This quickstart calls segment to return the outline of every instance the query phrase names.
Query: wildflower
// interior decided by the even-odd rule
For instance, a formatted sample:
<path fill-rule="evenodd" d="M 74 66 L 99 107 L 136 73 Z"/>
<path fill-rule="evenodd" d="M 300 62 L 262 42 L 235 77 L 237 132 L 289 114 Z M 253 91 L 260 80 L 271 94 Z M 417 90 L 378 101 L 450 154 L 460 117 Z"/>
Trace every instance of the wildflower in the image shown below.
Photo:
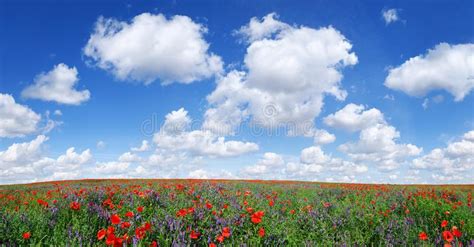
<path fill-rule="evenodd" d="M 453 226 L 452 229 L 452 231 L 451 231 L 454 236 L 460 238 L 462 236 L 462 232 L 458 230 L 459 229 L 455 226 Z"/>
<path fill-rule="evenodd" d="M 451 242 L 455 239 L 454 238 L 453 234 L 449 231 L 443 231 L 442 235 L 445 241 L 446 240 L 447 242 Z"/>
<path fill-rule="evenodd" d="M 106 230 L 104 229 L 100 229 L 102 230 L 99 230 L 97 234 L 97 238 L 98 240 L 102 240 L 105 236 L 106 234 Z"/>
<path fill-rule="evenodd" d="M 119 224 L 120 224 L 121 220 L 121 219 L 117 214 L 113 214 L 111 217 L 111 223 L 116 225 Z"/>
<path fill-rule="evenodd" d="M 125 215 L 125 216 L 130 218 L 134 216 L 134 213 L 132 211 L 128 211 Z"/>
<path fill-rule="evenodd" d="M 139 206 L 138 208 L 137 206 L 137 211 L 141 213 L 142 211 L 143 213 L 144 207 L 143 206 Z"/>
<path fill-rule="evenodd" d="M 121 225 L 122 230 L 123 229 L 128 228 L 132 225 L 131 224 L 130 222 L 123 222 Z"/>
<path fill-rule="evenodd" d="M 22 234 L 23 239 L 29 239 L 31 237 L 31 233 L 30 232 L 26 232 Z"/>
<path fill-rule="evenodd" d="M 268 204 L 269 204 L 270 207 L 274 206 L 274 201 L 273 200 L 269 200 Z"/>
<path fill-rule="evenodd" d="M 220 235 L 216 237 L 216 240 L 220 243 L 222 243 L 224 240 L 224 236 Z"/>
<path fill-rule="evenodd" d="M 180 209 L 176 214 L 177 217 L 183 217 L 187 215 L 188 211 L 185 209 Z"/>
<path fill-rule="evenodd" d="M 115 243 L 116 237 L 114 233 L 110 233 L 112 234 L 108 234 L 106 240 L 106 245 L 114 245 Z"/>
<path fill-rule="evenodd" d="M 258 234 L 259 236 L 263 238 L 265 235 L 265 230 L 263 227 L 259 229 Z"/>
<path fill-rule="evenodd" d="M 197 239 L 199 238 L 201 234 L 198 232 L 194 232 L 196 231 L 192 230 L 189 236 L 190 236 L 191 239 Z"/>
<path fill-rule="evenodd" d="M 222 236 L 226 238 L 230 237 L 230 228 L 228 227 L 224 227 L 222 231 Z"/>
<path fill-rule="evenodd" d="M 211 209 L 213 206 L 211 203 L 207 202 L 206 203 L 206 207 L 207 209 Z"/>
<path fill-rule="evenodd" d="M 323 204 L 324 208 L 327 208 L 331 206 L 331 203 L 327 202 L 324 202 Z"/>
<path fill-rule="evenodd" d="M 137 239 L 143 239 L 146 233 L 146 230 L 144 228 L 140 227 L 138 227 L 135 231 L 135 235 Z"/>
<path fill-rule="evenodd" d="M 421 232 L 418 236 L 420 240 L 424 240 L 423 241 L 428 239 L 428 237 L 426 233 L 425 232 Z"/>
<path fill-rule="evenodd" d="M 76 210 L 76 211 L 80 210 L 80 203 L 76 202 L 72 202 L 70 203 L 70 207 L 72 210 Z"/>
<path fill-rule="evenodd" d="M 441 227 L 446 227 L 448 225 L 448 221 L 447 220 L 443 220 L 441 223 Z"/>
<path fill-rule="evenodd" d="M 264 212 L 262 211 L 258 211 L 254 213 L 251 217 L 251 221 L 255 224 L 257 224 L 261 222 L 262 220 L 263 215 L 264 217 Z"/>
<path fill-rule="evenodd" d="M 216 243 L 215 245 L 212 241 L 209 245 L 209 247 L 216 247 Z"/>

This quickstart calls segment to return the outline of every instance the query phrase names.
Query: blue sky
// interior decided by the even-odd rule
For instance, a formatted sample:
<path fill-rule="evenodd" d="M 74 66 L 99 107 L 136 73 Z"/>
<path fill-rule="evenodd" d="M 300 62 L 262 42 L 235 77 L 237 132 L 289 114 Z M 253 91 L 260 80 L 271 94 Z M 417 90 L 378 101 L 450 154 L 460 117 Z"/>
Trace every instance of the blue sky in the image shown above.
<path fill-rule="evenodd" d="M 472 1 L 300 1 L 254 1 L 247 3 L 240 1 L 206 1 L 202 2 L 128 1 L 0 1 L 0 103 L 0 168 L 0 184 L 57 179 L 98 177 L 174 177 L 292 179 L 328 181 L 402 183 L 464 183 L 472 181 L 474 165 L 474 86 L 474 28 L 472 20 L 474 5 Z M 310 123 L 311 128 L 296 134 L 276 132 L 269 122 L 288 128 L 289 123 Z M 231 86 L 243 85 L 244 89 L 233 93 L 223 82 L 238 70 L 242 84 L 233 81 Z M 232 122 L 233 131 L 217 131 L 207 125 L 212 119 L 220 127 Z M 208 98 L 220 88 L 223 96 L 213 103 Z M 275 107 L 276 115 L 266 116 L 261 114 L 268 106 Z M 66 92 L 87 92 L 88 96 L 74 99 Z M 316 133 L 324 133 L 331 140 L 315 142 Z M 304 107 L 309 102 L 308 114 L 296 113 L 295 106 Z M 336 97 L 328 90 L 333 85 L 345 96 Z M 258 135 L 251 131 L 252 126 L 271 133 Z M 112 33 L 99 33 L 95 27 L 108 27 Z M 52 76 L 54 72 L 67 74 L 72 80 Z M 151 121 L 152 131 L 143 131 L 143 126 Z M 148 142 L 141 151 L 132 151 L 143 142 Z M 41 81 L 52 88 L 40 90 Z M 163 124 L 179 129 L 168 132 Z M 231 111 L 243 119 L 233 120 Z M 303 77 L 303 88 L 296 88 Z M 191 53 L 181 53 L 183 46 Z M 213 108 L 219 112 L 210 117 Z M 167 113 L 170 120 L 165 124 Z"/>

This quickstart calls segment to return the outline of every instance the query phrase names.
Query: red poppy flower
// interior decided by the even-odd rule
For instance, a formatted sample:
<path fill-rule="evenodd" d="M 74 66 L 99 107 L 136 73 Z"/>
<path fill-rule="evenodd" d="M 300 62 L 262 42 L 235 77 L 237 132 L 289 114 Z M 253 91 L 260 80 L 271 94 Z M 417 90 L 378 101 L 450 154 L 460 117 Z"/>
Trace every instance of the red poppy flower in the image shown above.
<path fill-rule="evenodd" d="M 228 227 L 224 227 L 222 231 L 222 236 L 226 238 L 230 237 L 230 228 Z"/>
<path fill-rule="evenodd" d="M 225 239 L 224 236 L 220 235 L 216 237 L 216 240 L 220 243 L 222 243 L 224 240 Z"/>
<path fill-rule="evenodd" d="M 462 232 L 458 230 L 459 229 L 455 226 L 453 226 L 452 229 L 452 234 L 456 237 L 460 238 L 462 236 Z"/>
<path fill-rule="evenodd" d="M 105 236 L 106 234 L 106 230 L 104 229 L 100 229 L 102 230 L 99 230 L 97 234 L 97 238 L 98 240 L 102 240 Z"/>
<path fill-rule="evenodd" d="M 131 224 L 130 222 L 123 222 L 121 225 L 122 230 L 123 229 L 128 228 L 132 225 Z"/>
<path fill-rule="evenodd" d="M 115 228 L 113 226 L 109 226 L 107 229 L 107 234 L 110 234 L 115 232 Z"/>
<path fill-rule="evenodd" d="M 115 243 L 116 237 L 114 233 L 110 233 L 112 234 L 108 234 L 106 240 L 106 245 L 114 245 Z"/>
<path fill-rule="evenodd" d="M 140 206 L 138 208 L 137 206 L 137 211 L 141 213 L 142 211 L 143 213 L 144 207 Z"/>
<path fill-rule="evenodd" d="M 324 202 L 323 205 L 326 209 L 327 208 L 331 206 L 331 203 L 327 202 Z"/>
<path fill-rule="evenodd" d="M 448 225 L 448 221 L 447 220 L 443 220 L 441 224 L 441 228 L 442 226 L 443 228 L 447 226 Z"/>
<path fill-rule="evenodd" d="M 420 240 L 427 240 L 428 238 L 427 234 L 424 232 L 422 232 L 418 235 Z"/>
<path fill-rule="evenodd" d="M 273 200 L 269 200 L 268 204 L 269 204 L 270 207 L 274 206 L 274 201 Z"/>
<path fill-rule="evenodd" d="M 180 209 L 176 214 L 176 216 L 181 217 L 183 217 L 187 215 L 188 211 L 185 209 Z"/>
<path fill-rule="evenodd" d="M 258 234 L 260 237 L 264 237 L 265 235 L 265 230 L 263 227 L 259 229 Z"/>
<path fill-rule="evenodd" d="M 449 231 L 443 231 L 442 235 L 445 241 L 446 240 L 447 242 L 451 242 L 455 239 L 454 238 L 453 234 Z"/>
<path fill-rule="evenodd" d="M 143 227 L 139 227 L 135 230 L 135 234 L 136 238 L 141 239 L 143 239 L 146 233 L 145 229 L 141 228 Z"/>
<path fill-rule="evenodd" d="M 158 245 L 156 241 L 152 241 L 152 244 L 151 242 L 150 247 L 158 247 Z"/>
<path fill-rule="evenodd" d="M 211 209 L 213 206 L 211 203 L 207 202 L 206 203 L 206 207 L 207 209 Z"/>
<path fill-rule="evenodd" d="M 130 218 L 134 216 L 134 213 L 132 211 L 128 211 L 125 215 L 125 216 Z"/>
<path fill-rule="evenodd" d="M 264 217 L 264 212 L 262 211 L 258 211 L 253 214 L 252 213 L 251 220 L 252 222 L 256 224 L 260 223 L 262 220 L 263 215 Z"/>
<path fill-rule="evenodd" d="M 26 232 L 22 234 L 23 239 L 29 239 L 31 237 L 31 233 L 30 232 Z"/>
<path fill-rule="evenodd" d="M 212 241 L 209 245 L 209 247 L 217 247 L 216 244 L 215 245 Z"/>
<path fill-rule="evenodd" d="M 121 220 L 121 219 L 117 214 L 113 214 L 111 217 L 111 223 L 116 225 L 119 224 L 120 224 Z"/>
<path fill-rule="evenodd" d="M 149 222 L 145 222 L 143 226 L 144 230 L 149 231 L 151 228 L 151 224 Z"/>
<path fill-rule="evenodd" d="M 73 210 L 80 210 L 80 203 L 76 202 L 71 202 L 70 204 L 70 208 Z"/>
<path fill-rule="evenodd" d="M 201 234 L 198 232 L 194 232 L 196 231 L 192 230 L 189 236 L 190 236 L 191 239 L 197 239 L 199 238 Z"/>

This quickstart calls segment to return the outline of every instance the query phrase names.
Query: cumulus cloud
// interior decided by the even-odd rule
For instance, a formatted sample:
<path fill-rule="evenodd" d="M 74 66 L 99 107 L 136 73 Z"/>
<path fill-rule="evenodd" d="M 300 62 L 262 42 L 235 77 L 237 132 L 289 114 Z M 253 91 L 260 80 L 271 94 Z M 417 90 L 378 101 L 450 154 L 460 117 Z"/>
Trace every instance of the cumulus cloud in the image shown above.
<path fill-rule="evenodd" d="M 258 175 L 268 175 L 268 173 L 275 172 L 275 170 L 282 167 L 285 163 L 282 156 L 278 154 L 270 152 L 266 152 L 268 153 L 264 153 L 263 157 L 255 164 L 250 166 L 244 167 L 243 172 L 247 175 L 253 176 Z"/>
<path fill-rule="evenodd" d="M 390 171 L 398 168 L 401 162 L 405 162 L 410 157 L 421 154 L 422 149 L 412 144 L 401 144 L 396 141 L 400 138 L 400 134 L 395 127 L 388 124 L 383 115 L 378 109 L 372 108 L 367 110 L 363 105 L 356 105 L 351 103 L 347 105 L 342 109 L 337 112 L 326 117 L 323 121 L 328 125 L 337 128 L 344 129 L 350 131 L 360 131 L 358 142 L 348 142 L 339 146 L 339 150 L 347 154 L 357 162 L 369 162 L 376 165 L 381 170 Z"/>
<path fill-rule="evenodd" d="M 387 10 L 382 10 L 382 16 L 384 20 L 387 25 L 391 23 L 395 22 L 399 20 L 399 17 L 397 9 L 385 9 Z"/>
<path fill-rule="evenodd" d="M 163 85 L 175 82 L 184 83 L 192 83 L 212 76 L 221 73 L 223 64 L 220 57 L 209 52 L 209 44 L 203 37 L 207 31 L 205 27 L 186 16 L 177 15 L 168 18 L 161 14 L 144 13 L 134 17 L 130 22 L 126 22 L 100 17 L 96 24 L 95 29 L 83 50 L 85 55 L 89 57 L 94 64 L 100 68 L 110 72 L 119 80 L 130 80 L 142 82 L 146 85 L 160 79 Z"/>
<path fill-rule="evenodd" d="M 429 50 L 426 54 L 413 57 L 406 61 L 401 65 L 390 70 L 385 82 L 385 86 L 392 89 L 399 90 L 411 96 L 423 96 L 434 90 L 445 90 L 454 96 L 455 101 L 462 101 L 466 95 L 468 95 L 474 87 L 474 44 L 470 43 L 466 44 L 451 45 L 446 43 L 441 43 Z"/>
<path fill-rule="evenodd" d="M 326 153 L 318 146 L 312 146 L 302 150 L 298 161 L 292 157 L 285 159 L 281 155 L 274 153 L 265 153 L 262 158 L 253 165 L 244 167 L 239 174 L 245 178 L 274 179 L 309 180 L 322 180 L 328 176 L 338 177 L 337 181 L 341 181 L 352 182 L 356 181 L 354 174 L 361 174 L 368 171 L 368 167 L 363 164 L 358 164 L 338 158 Z"/>
<path fill-rule="evenodd" d="M 149 150 L 150 148 L 149 144 L 147 140 L 143 140 L 140 147 L 133 147 L 132 146 L 131 151 L 136 152 L 144 152 Z"/>
<path fill-rule="evenodd" d="M 0 93 L 0 137 L 21 137 L 34 132 L 37 131 L 37 126 L 41 119 L 41 115 L 38 114 L 26 106 L 16 103 L 14 98 L 10 95 Z"/>
<path fill-rule="evenodd" d="M 54 67 L 51 71 L 37 75 L 33 84 L 25 88 L 22 92 L 22 97 L 47 101 L 53 101 L 61 104 L 78 105 L 90 99 L 90 92 L 86 90 L 79 91 L 74 88 L 79 80 L 78 75 L 78 70 L 74 67 L 71 68 L 64 64 L 60 63 Z"/>
<path fill-rule="evenodd" d="M 157 147 L 157 148 L 174 151 L 185 151 L 198 156 L 203 156 L 222 157 L 235 156 L 251 152 L 257 151 L 259 148 L 257 144 L 250 142 L 230 141 L 226 141 L 224 137 L 219 136 L 208 130 L 189 130 L 189 125 L 192 121 L 187 114 L 187 111 L 182 108 L 166 115 L 165 123 L 159 132 L 155 133 L 153 140 Z"/>
<path fill-rule="evenodd" d="M 324 118 L 324 122 L 325 124 L 334 128 L 338 128 L 343 129 L 347 131 L 354 132 L 362 130 L 370 126 L 372 126 L 378 123 L 385 123 L 384 117 L 382 113 L 377 109 L 373 108 L 366 110 L 366 107 L 363 105 L 358 105 L 351 103 L 340 110 L 333 114 L 331 114 Z"/>
<path fill-rule="evenodd" d="M 81 153 L 77 153 L 74 147 L 67 149 L 66 153 L 55 159 L 45 156 L 43 152 L 43 145 L 48 139 L 45 135 L 40 135 L 30 142 L 18 143 L 14 143 L 5 150 L 0 152 L 0 180 L 2 183 L 25 182 L 30 182 L 46 180 L 65 179 L 77 178 L 83 165 L 87 164 L 93 159 L 89 149 L 85 150 Z"/>
<path fill-rule="evenodd" d="M 314 132 L 314 143 L 317 145 L 322 145 L 332 143 L 336 140 L 336 136 L 333 134 L 332 134 L 325 130 L 321 129 L 316 129 Z"/>
<path fill-rule="evenodd" d="M 418 169 L 441 170 L 445 176 L 444 180 L 451 175 L 453 175 L 461 173 L 472 174 L 472 169 L 474 169 L 474 130 L 471 130 L 463 135 L 460 140 L 449 143 L 445 148 L 436 148 L 432 150 L 427 154 L 412 161 L 412 168 Z M 444 179 L 438 173 L 435 179 L 440 180 Z"/>
<path fill-rule="evenodd" d="M 269 14 L 260 21 L 254 17 L 249 24 L 239 29 L 249 37 L 250 42 L 244 59 L 245 71 L 232 71 L 218 80 L 216 90 L 206 97 L 211 107 L 205 113 L 204 128 L 216 132 L 227 134 L 232 134 L 235 127 L 250 116 L 254 123 L 260 126 L 271 127 L 291 126 L 291 134 L 296 135 L 303 134 L 312 129 L 314 119 L 320 113 L 325 95 L 332 95 L 342 101 L 348 93 L 340 88 L 340 83 L 342 79 L 342 68 L 357 64 L 357 56 L 351 51 L 352 45 L 339 31 L 332 27 L 325 27 L 317 29 L 303 26 L 295 27 L 276 20 L 275 14 Z"/>
<path fill-rule="evenodd" d="M 254 41 L 259 40 L 270 37 L 274 34 L 279 32 L 283 30 L 291 28 L 289 25 L 278 20 L 278 15 L 275 13 L 270 13 L 262 18 L 261 20 L 253 16 L 247 26 L 242 26 L 236 33 L 237 35 L 241 35 L 246 41 L 250 43 Z"/>

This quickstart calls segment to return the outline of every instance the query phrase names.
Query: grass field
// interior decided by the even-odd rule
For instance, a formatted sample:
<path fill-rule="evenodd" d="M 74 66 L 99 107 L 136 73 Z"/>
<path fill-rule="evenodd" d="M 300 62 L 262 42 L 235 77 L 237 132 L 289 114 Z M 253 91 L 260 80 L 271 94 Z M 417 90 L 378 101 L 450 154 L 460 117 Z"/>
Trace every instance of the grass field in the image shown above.
<path fill-rule="evenodd" d="M 412 186 L 347 184 L 328 184 L 300 182 L 200 180 L 82 180 L 20 185 L 0 186 L 0 245 L 26 245 L 35 244 L 50 245 L 93 246 L 116 245 L 160 246 L 181 245 L 212 246 L 246 244 L 251 246 L 270 245 L 302 246 L 379 245 L 470 246 L 474 245 L 474 209 L 472 205 L 473 185 L 432 186 L 426 185 Z"/>

